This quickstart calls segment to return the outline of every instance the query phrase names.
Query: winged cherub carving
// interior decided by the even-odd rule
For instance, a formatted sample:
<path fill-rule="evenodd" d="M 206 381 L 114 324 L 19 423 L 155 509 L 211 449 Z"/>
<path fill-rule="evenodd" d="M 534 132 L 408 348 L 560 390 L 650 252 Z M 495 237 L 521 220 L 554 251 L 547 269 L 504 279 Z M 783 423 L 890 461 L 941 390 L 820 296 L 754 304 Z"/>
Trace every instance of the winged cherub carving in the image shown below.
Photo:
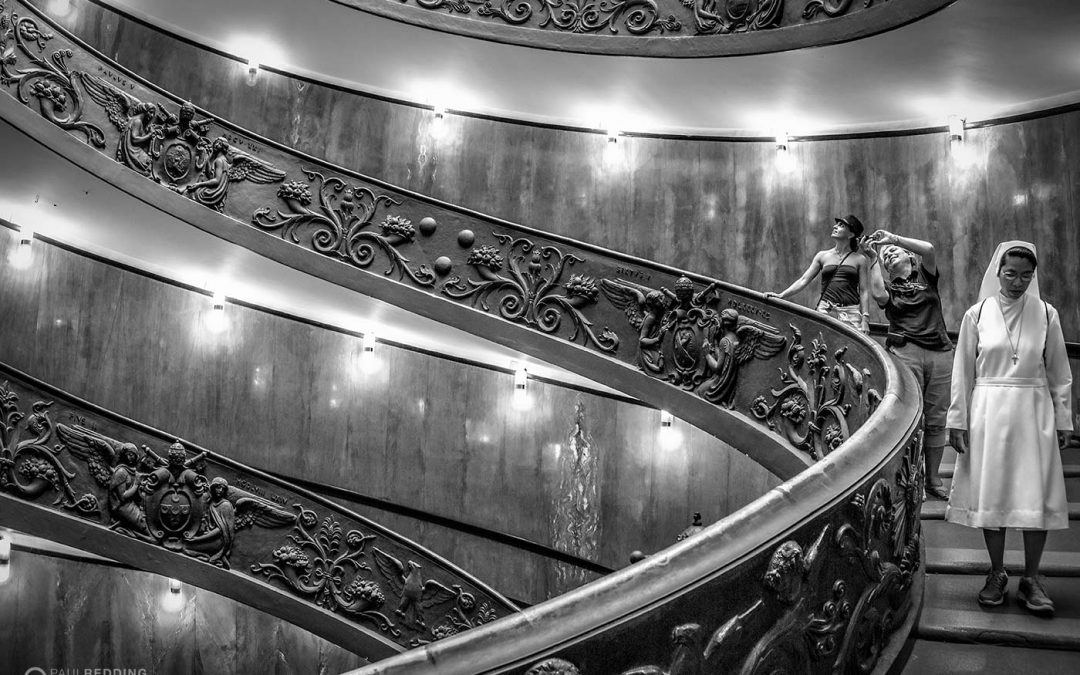
<path fill-rule="evenodd" d="M 137 469 L 140 453 L 134 444 L 114 440 L 80 425 L 70 426 L 58 423 L 57 428 L 59 438 L 72 454 L 86 461 L 94 480 L 108 490 L 106 503 L 108 522 L 112 528 L 140 537 L 149 537 L 140 491 L 140 480 Z"/>
<path fill-rule="evenodd" d="M 663 318 L 668 309 L 678 302 L 674 295 L 626 281 L 613 279 L 601 279 L 601 288 L 604 294 L 615 306 L 623 311 L 632 327 L 639 331 L 638 346 L 638 364 L 645 371 L 655 374 L 662 373 L 664 368 L 664 359 L 662 351 L 663 325 Z"/>
<path fill-rule="evenodd" d="M 372 549 L 376 566 L 394 593 L 400 595 L 400 602 L 394 612 L 404 620 L 408 620 L 411 613 L 413 623 L 421 628 L 426 626 L 421 611 L 457 598 L 461 595 L 460 590 L 453 589 L 433 579 L 424 580 L 421 570 L 421 565 L 411 560 L 406 565 L 396 558 L 376 547 Z"/>
<path fill-rule="evenodd" d="M 161 120 L 166 113 L 156 104 L 144 102 L 99 78 L 84 72 L 77 73 L 90 98 L 105 108 L 109 120 L 121 133 L 116 152 L 116 160 L 143 176 L 159 181 L 154 170 L 154 162 L 160 150 L 160 142 L 164 135 L 164 129 Z"/>
<path fill-rule="evenodd" d="M 208 500 L 207 519 L 205 531 L 191 538 L 186 544 L 189 549 L 209 554 L 207 561 L 229 569 L 228 560 L 237 531 L 256 525 L 271 528 L 293 524 L 296 518 L 295 514 L 280 509 L 274 503 L 243 490 L 230 486 L 226 479 L 219 476 L 211 480 Z"/>
<path fill-rule="evenodd" d="M 267 184 L 282 181 L 286 174 L 271 164 L 232 147 L 224 137 L 218 137 L 212 143 L 203 138 L 197 147 L 196 170 L 203 173 L 205 179 L 181 187 L 172 187 L 177 191 L 218 212 L 223 211 L 230 184 L 246 180 L 258 184 Z"/>
<path fill-rule="evenodd" d="M 716 344 L 707 339 L 702 343 L 707 367 L 705 381 L 701 392 L 702 398 L 729 408 L 733 402 L 740 367 L 752 359 L 767 359 L 780 352 L 786 344 L 786 338 L 769 326 L 741 316 L 736 310 L 728 308 L 721 311 L 716 325 L 710 333 Z"/>

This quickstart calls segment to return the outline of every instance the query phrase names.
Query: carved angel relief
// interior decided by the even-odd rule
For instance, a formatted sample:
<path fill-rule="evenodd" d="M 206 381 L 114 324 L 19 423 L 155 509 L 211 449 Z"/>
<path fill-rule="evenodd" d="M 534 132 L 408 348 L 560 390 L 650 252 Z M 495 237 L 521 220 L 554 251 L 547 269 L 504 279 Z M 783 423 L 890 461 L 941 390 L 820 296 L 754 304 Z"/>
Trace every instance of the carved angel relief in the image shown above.
<path fill-rule="evenodd" d="M 604 295 L 625 314 L 631 327 L 638 331 L 637 364 L 643 371 L 656 377 L 661 377 L 714 403 L 727 407 L 733 406 L 740 369 L 751 360 L 771 358 L 782 350 L 787 341 L 772 327 L 741 315 L 733 308 L 718 309 L 716 287 L 712 284 L 696 292 L 692 281 L 684 276 L 676 281 L 674 293 L 667 288 L 653 289 L 621 279 L 603 279 L 600 284 Z"/>
<path fill-rule="evenodd" d="M 189 458 L 182 444 L 176 442 L 169 449 L 166 457 L 161 457 L 145 444 L 139 451 L 134 444 L 112 439 L 84 426 L 59 424 L 56 429 L 63 446 L 87 464 L 91 475 L 107 494 L 102 520 L 114 530 L 197 558 L 228 569 L 230 553 L 238 531 L 257 525 L 268 529 L 293 524 L 296 515 L 280 509 L 275 503 L 229 485 L 226 479 L 218 477 L 208 481 L 203 464 L 204 452 Z"/>

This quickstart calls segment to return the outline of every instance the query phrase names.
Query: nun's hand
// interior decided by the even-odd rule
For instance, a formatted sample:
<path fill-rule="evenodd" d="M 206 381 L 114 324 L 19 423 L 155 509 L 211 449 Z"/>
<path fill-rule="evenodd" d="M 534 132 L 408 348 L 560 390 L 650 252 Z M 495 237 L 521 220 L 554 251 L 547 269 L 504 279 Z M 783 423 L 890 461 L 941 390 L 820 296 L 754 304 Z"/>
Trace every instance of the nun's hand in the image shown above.
<path fill-rule="evenodd" d="M 969 437 L 968 430 L 960 429 L 952 429 L 948 429 L 949 443 L 958 454 L 967 454 L 969 443 Z"/>
<path fill-rule="evenodd" d="M 1070 440 L 1071 432 L 1066 430 L 1057 430 L 1057 439 L 1060 450 L 1065 450 Z"/>

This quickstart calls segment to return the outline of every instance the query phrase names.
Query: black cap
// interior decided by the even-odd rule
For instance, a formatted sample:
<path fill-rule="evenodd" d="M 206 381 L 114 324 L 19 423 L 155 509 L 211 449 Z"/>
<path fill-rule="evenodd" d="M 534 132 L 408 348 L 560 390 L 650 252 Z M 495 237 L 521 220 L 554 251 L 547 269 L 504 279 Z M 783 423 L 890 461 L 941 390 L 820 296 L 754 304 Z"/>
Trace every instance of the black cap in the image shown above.
<path fill-rule="evenodd" d="M 853 214 L 850 214 L 842 218 L 835 218 L 835 222 L 844 224 L 852 232 L 853 236 L 857 237 L 861 236 L 864 231 L 864 227 L 860 220 Z"/>

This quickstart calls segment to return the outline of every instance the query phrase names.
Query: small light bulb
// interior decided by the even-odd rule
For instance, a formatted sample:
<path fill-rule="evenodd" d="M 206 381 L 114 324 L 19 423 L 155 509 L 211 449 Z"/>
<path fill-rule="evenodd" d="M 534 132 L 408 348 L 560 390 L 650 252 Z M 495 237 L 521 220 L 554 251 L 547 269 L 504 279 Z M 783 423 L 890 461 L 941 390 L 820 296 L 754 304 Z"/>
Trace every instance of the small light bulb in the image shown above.
<path fill-rule="evenodd" d="M 620 133 L 618 129 L 613 127 L 609 127 L 606 132 L 607 136 L 608 143 L 617 143 Z"/>
<path fill-rule="evenodd" d="M 682 434 L 673 425 L 674 419 L 673 415 L 668 411 L 662 410 L 660 414 L 660 428 L 658 437 L 661 447 L 665 450 L 672 450 L 676 448 L 681 444 L 682 438 Z"/>
<path fill-rule="evenodd" d="M 222 333 L 228 326 L 228 321 L 225 312 L 225 297 L 223 292 L 219 291 L 214 291 L 212 298 L 212 305 L 210 310 L 205 317 L 206 326 L 209 331 L 216 334 Z"/>
<path fill-rule="evenodd" d="M 184 600 L 181 582 L 176 579 L 169 579 L 168 586 L 168 591 L 162 599 L 162 606 L 166 611 L 173 612 L 178 612 L 183 608 Z"/>
<path fill-rule="evenodd" d="M 525 367 L 516 363 L 512 365 L 515 369 L 514 376 L 514 388 L 512 396 L 512 405 L 515 410 L 528 410 L 531 406 L 531 402 L 527 388 L 528 373 Z"/>
<path fill-rule="evenodd" d="M 790 140 L 786 131 L 780 131 L 776 133 L 775 142 L 777 152 L 788 152 Z"/>
<path fill-rule="evenodd" d="M 374 333 L 369 330 L 362 335 L 361 342 L 360 369 L 365 374 L 371 374 L 375 372 L 379 369 L 379 360 L 376 355 L 375 350 L 376 337 Z"/>
<path fill-rule="evenodd" d="M 252 56 L 248 58 L 246 67 L 247 71 L 247 84 L 252 87 L 256 82 L 261 65 L 257 57 Z"/>
<path fill-rule="evenodd" d="M 950 115 L 948 119 L 949 139 L 952 144 L 963 142 L 965 135 L 965 120 L 957 115 Z"/>

